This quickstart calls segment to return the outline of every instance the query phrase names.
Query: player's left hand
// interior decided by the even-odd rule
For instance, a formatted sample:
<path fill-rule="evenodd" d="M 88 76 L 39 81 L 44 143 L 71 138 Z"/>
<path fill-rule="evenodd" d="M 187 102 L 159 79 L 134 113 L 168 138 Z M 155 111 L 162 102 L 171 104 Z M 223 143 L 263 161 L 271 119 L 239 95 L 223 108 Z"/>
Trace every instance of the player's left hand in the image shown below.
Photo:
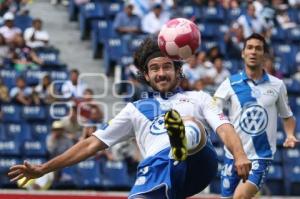
<path fill-rule="evenodd" d="M 294 148 L 298 142 L 299 143 L 300 143 L 300 139 L 299 141 L 294 135 L 288 135 L 283 144 L 283 146 L 289 148 Z"/>
<path fill-rule="evenodd" d="M 244 155 L 237 158 L 236 158 L 235 162 L 235 166 L 239 177 L 241 178 L 243 182 L 246 182 L 247 178 L 248 180 L 249 173 L 251 169 L 252 164 L 250 160 L 248 159 L 246 155 Z"/>

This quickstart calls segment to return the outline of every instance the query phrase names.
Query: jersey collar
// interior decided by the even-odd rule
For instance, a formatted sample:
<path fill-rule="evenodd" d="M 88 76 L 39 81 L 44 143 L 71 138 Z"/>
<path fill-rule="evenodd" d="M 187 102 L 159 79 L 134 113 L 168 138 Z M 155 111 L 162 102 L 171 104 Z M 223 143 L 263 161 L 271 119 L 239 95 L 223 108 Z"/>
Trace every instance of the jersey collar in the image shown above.
<path fill-rule="evenodd" d="M 248 81 L 248 80 L 252 81 L 255 85 L 261 84 L 269 81 L 269 78 L 266 72 L 264 71 L 266 70 L 263 70 L 263 74 L 261 79 L 255 81 L 248 77 L 244 69 L 241 73 L 242 78 L 244 81 Z"/>

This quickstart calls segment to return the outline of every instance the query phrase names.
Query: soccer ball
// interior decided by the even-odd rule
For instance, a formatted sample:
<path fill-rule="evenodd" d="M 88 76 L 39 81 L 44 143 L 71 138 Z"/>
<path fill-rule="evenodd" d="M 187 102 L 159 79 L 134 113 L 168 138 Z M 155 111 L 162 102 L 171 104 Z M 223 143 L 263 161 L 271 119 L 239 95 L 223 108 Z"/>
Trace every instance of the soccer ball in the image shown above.
<path fill-rule="evenodd" d="M 170 20 L 165 24 L 163 26 L 159 33 L 158 38 L 158 45 L 162 53 L 174 60 L 183 60 L 188 58 L 193 55 L 200 44 L 201 40 L 200 32 L 196 24 L 189 20 L 184 18 L 177 18 Z"/>

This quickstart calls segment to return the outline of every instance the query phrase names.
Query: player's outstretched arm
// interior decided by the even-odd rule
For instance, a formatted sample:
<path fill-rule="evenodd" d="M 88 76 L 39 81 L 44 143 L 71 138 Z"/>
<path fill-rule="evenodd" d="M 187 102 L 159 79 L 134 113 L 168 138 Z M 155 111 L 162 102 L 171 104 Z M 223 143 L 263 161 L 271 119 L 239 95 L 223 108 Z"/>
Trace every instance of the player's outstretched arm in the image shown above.
<path fill-rule="evenodd" d="M 223 142 L 233 155 L 234 157 L 235 162 L 235 166 L 237 170 L 238 175 L 242 178 L 244 183 L 248 178 L 251 167 L 251 162 L 247 157 L 243 149 L 242 144 L 240 139 L 236 133 L 232 125 L 230 124 L 223 124 L 217 128 L 216 131 L 222 140 Z"/>
<path fill-rule="evenodd" d="M 286 133 L 286 138 L 284 143 L 283 144 L 284 147 L 294 148 L 298 142 L 299 144 L 300 142 L 300 140 L 297 139 L 294 134 L 295 130 L 296 124 L 295 118 L 292 116 L 293 117 L 284 118 L 283 121 L 284 129 Z"/>
<path fill-rule="evenodd" d="M 20 185 L 23 186 L 31 179 L 37 178 L 42 176 L 45 174 L 56 170 L 62 168 L 75 164 L 92 156 L 96 154 L 100 150 L 107 148 L 107 145 L 100 140 L 94 136 L 90 136 L 90 137 L 86 139 L 79 142 L 62 154 L 54 158 L 43 164 L 39 165 L 32 165 L 26 161 L 21 165 L 16 165 L 11 167 L 8 175 L 12 182 L 14 182 L 24 177 L 27 179 Z"/>

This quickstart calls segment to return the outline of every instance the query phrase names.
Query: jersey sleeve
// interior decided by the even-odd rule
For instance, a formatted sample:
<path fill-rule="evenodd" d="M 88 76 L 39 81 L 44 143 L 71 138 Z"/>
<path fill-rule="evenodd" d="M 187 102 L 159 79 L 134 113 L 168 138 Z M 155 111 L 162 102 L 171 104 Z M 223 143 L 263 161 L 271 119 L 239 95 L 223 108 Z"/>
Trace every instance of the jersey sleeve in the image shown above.
<path fill-rule="evenodd" d="M 228 100 L 230 96 L 230 92 L 229 90 L 231 86 L 230 83 L 229 79 L 228 78 L 224 81 L 223 81 L 217 89 L 215 93 L 214 94 L 214 101 L 215 99 L 217 103 L 220 108 L 223 109 L 226 101 Z"/>
<path fill-rule="evenodd" d="M 289 104 L 288 106 L 288 101 L 287 90 L 285 84 L 282 82 L 279 93 L 279 96 L 277 102 L 277 107 L 279 115 L 282 118 L 287 118 L 292 116 L 293 114 L 291 110 Z"/>
<path fill-rule="evenodd" d="M 110 147 L 119 142 L 127 140 L 134 136 L 132 120 L 131 121 L 131 117 L 133 110 L 134 106 L 130 103 L 123 109 L 122 109 L 120 113 L 116 115 L 116 117 L 112 119 L 109 123 L 104 129 L 100 129 L 93 133 L 93 135 L 102 141 L 107 145 Z"/>
<path fill-rule="evenodd" d="M 205 118 L 205 119 L 213 130 L 216 131 L 217 128 L 223 124 L 228 123 L 230 123 L 226 116 L 224 114 L 222 110 L 217 104 L 215 100 L 208 94 L 203 92 L 202 104 L 201 105 L 203 114 Z"/>

